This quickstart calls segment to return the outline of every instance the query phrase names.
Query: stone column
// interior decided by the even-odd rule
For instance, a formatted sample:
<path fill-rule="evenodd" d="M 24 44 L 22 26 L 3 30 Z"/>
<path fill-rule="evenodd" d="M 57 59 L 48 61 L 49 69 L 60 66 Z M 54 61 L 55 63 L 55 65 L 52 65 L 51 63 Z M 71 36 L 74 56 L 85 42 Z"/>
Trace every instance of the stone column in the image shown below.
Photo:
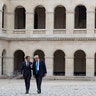
<path fill-rule="evenodd" d="M 45 57 L 45 61 L 47 70 L 47 76 L 53 76 L 53 57 Z"/>
<path fill-rule="evenodd" d="M 15 12 L 7 12 L 6 15 L 6 20 L 7 18 L 6 22 L 6 26 L 7 32 L 8 34 L 12 34 L 14 29 L 14 21 L 15 23 L 14 16 L 15 18 L 14 13 Z"/>
<path fill-rule="evenodd" d="M 74 24 L 74 12 L 70 11 L 67 11 L 66 14 L 66 34 L 73 34 Z"/>
<path fill-rule="evenodd" d="M 87 34 L 94 34 L 95 24 L 95 12 L 93 11 L 88 11 L 87 14 L 87 22 L 86 20 L 87 24 Z"/>
<path fill-rule="evenodd" d="M 94 76 L 94 58 L 90 57 L 87 57 L 86 60 L 86 76 L 92 76 L 90 77 Z"/>
<path fill-rule="evenodd" d="M 54 24 L 54 12 L 50 11 L 46 12 L 46 34 L 50 34 L 48 35 L 53 34 Z"/>
<path fill-rule="evenodd" d="M 7 67 L 6 71 L 6 75 L 11 76 L 14 74 L 14 57 L 7 57 L 6 67 L 7 65 L 6 69 Z"/>
<path fill-rule="evenodd" d="M 30 35 L 30 32 L 32 34 L 33 33 L 34 25 L 34 13 L 32 12 L 26 12 L 26 31 L 27 29 L 26 33 Z"/>
<path fill-rule="evenodd" d="M 73 57 L 66 57 L 65 60 L 65 76 L 73 76 L 74 70 L 74 63 L 73 59 L 74 61 Z"/>

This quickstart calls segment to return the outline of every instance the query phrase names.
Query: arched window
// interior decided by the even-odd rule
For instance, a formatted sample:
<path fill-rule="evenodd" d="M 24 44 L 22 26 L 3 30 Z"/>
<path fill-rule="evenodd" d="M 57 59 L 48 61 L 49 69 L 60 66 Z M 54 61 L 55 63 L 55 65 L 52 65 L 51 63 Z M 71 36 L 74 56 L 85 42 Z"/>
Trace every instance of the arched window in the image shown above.
<path fill-rule="evenodd" d="M 20 6 L 16 8 L 15 11 L 15 27 L 14 25 L 15 29 L 25 29 L 25 23 L 26 19 L 25 21 L 26 17 L 25 12 L 25 8 Z"/>
<path fill-rule="evenodd" d="M 4 5 L 2 9 L 2 28 L 5 28 L 6 26 L 6 5 Z"/>
<path fill-rule="evenodd" d="M 95 10 L 95 29 L 96 27 L 96 8 Z"/>
<path fill-rule="evenodd" d="M 55 9 L 54 20 L 54 29 L 65 29 L 66 27 L 66 11 L 65 7 L 61 6 L 57 6 Z"/>
<path fill-rule="evenodd" d="M 86 13 L 86 7 L 81 5 L 82 6 L 77 6 L 75 9 L 75 28 L 86 28 L 86 16 L 87 18 Z"/>
<path fill-rule="evenodd" d="M 34 15 L 34 29 L 45 29 L 46 21 L 45 23 L 46 19 L 46 16 L 45 11 L 46 11 L 44 7 L 42 6 L 38 6 L 35 8 Z"/>

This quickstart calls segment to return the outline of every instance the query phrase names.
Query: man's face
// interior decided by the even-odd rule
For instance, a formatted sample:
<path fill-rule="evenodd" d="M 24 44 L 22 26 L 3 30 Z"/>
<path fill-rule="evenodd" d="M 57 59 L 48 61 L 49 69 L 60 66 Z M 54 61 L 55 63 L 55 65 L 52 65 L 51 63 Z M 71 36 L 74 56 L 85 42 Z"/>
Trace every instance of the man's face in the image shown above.
<path fill-rule="evenodd" d="M 28 57 L 27 59 L 28 63 L 30 61 L 30 57 Z"/>

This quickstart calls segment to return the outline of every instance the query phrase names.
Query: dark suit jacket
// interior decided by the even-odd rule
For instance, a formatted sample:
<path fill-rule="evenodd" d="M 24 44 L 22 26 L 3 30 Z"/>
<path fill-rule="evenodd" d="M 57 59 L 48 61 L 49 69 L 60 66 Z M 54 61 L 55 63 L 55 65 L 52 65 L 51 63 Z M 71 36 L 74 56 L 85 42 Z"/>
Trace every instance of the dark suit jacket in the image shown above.
<path fill-rule="evenodd" d="M 26 62 L 22 62 L 21 75 L 22 73 L 24 78 L 28 77 L 31 78 L 32 74 L 31 73 L 31 69 L 30 64 L 31 66 L 32 62 L 29 62 L 29 66 L 26 66 Z"/>
<path fill-rule="evenodd" d="M 42 77 L 47 73 L 45 62 L 43 60 L 39 60 L 39 70 L 38 75 Z M 36 75 L 36 61 L 34 61 L 33 64 L 33 75 L 37 76 Z"/>

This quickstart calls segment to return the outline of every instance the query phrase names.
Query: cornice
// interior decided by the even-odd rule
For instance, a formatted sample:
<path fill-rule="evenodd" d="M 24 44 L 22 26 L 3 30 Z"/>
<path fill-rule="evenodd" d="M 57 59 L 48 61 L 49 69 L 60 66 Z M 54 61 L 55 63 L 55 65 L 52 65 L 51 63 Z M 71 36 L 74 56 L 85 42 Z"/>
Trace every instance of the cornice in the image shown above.
<path fill-rule="evenodd" d="M 23 38 L 19 37 L 20 38 L 12 37 L 0 37 L 0 40 L 13 41 L 96 41 L 96 37 L 21 37 Z"/>

